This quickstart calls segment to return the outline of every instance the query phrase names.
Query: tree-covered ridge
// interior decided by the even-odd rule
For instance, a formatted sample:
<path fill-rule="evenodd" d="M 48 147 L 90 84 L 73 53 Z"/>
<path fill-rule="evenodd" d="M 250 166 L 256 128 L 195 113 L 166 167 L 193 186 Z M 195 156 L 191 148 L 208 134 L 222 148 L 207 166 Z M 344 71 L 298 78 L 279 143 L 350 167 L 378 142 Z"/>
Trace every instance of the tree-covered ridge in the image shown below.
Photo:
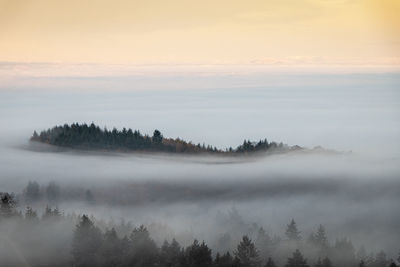
<path fill-rule="evenodd" d="M 180 153 L 203 153 L 226 154 L 257 152 L 264 152 L 271 149 L 291 149 L 281 143 L 269 142 L 265 139 L 257 142 L 252 142 L 248 140 L 244 140 L 243 144 L 234 149 L 231 147 L 224 150 L 208 145 L 198 143 L 194 144 L 178 138 L 165 138 L 157 128 L 151 136 L 142 133 L 138 130 L 126 129 L 118 130 L 114 127 L 111 131 L 106 128 L 102 129 L 93 123 L 89 125 L 74 123 L 70 125 L 66 124 L 62 126 L 56 126 L 50 129 L 42 131 L 39 135 L 35 130 L 30 140 L 63 147 L 86 149 L 111 150 L 130 151 L 158 151 Z"/>

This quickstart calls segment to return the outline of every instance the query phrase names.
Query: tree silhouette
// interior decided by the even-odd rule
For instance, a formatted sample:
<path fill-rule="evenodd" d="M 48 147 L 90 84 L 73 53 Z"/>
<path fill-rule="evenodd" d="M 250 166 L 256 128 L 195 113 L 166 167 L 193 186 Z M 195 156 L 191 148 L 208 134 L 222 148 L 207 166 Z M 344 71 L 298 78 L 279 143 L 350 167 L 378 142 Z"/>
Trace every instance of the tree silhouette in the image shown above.
<path fill-rule="evenodd" d="M 80 267 L 93 266 L 99 265 L 97 254 L 99 249 L 102 245 L 102 235 L 100 230 L 96 227 L 94 225 L 87 215 L 82 215 L 80 222 L 76 226 L 73 237 L 72 246 L 73 264 Z"/>
<path fill-rule="evenodd" d="M 341 238 L 343 239 L 337 239 L 333 250 L 334 263 L 338 266 L 348 267 L 356 265 L 357 261 L 356 260 L 354 246 L 353 246 L 351 241 L 346 238 Z"/>
<path fill-rule="evenodd" d="M 201 244 L 196 240 L 194 240 L 193 244 L 187 247 L 185 251 L 185 262 L 184 266 L 193 267 L 205 267 L 212 266 L 212 262 L 211 249 L 209 249 L 207 245 L 203 242 Z"/>
<path fill-rule="evenodd" d="M 260 266 L 261 262 L 259 256 L 259 254 L 253 242 L 245 234 L 242 239 L 240 243 L 238 244 L 237 249 L 235 252 L 235 256 L 237 256 L 240 261 L 241 265 L 247 267 L 255 267 Z"/>
<path fill-rule="evenodd" d="M 240 262 L 238 258 L 233 258 L 229 252 L 227 252 L 221 256 L 218 252 L 217 254 L 214 261 L 214 266 L 217 267 L 232 267 L 236 266 L 238 267 L 240 266 Z"/>
<path fill-rule="evenodd" d="M 134 229 L 131 234 L 129 240 L 130 245 L 127 254 L 128 263 L 130 266 L 147 267 L 156 266 L 157 262 L 158 249 L 154 241 L 150 237 L 148 230 L 142 225 L 139 227 Z"/>
<path fill-rule="evenodd" d="M 296 222 L 295 222 L 293 218 L 290 223 L 287 226 L 285 234 L 289 240 L 294 241 L 299 241 L 301 238 L 300 233 L 301 233 L 297 228 Z"/>
<path fill-rule="evenodd" d="M 272 239 L 265 231 L 262 227 L 261 227 L 258 232 L 256 241 L 255 242 L 256 247 L 260 250 L 260 253 L 264 260 L 265 259 L 271 256 L 273 251 L 273 243 Z"/>
<path fill-rule="evenodd" d="M 328 243 L 328 239 L 327 238 L 325 229 L 322 224 L 320 224 L 316 234 L 315 235 L 315 241 L 318 246 L 322 248 L 327 247 Z"/>
<path fill-rule="evenodd" d="M 311 233 L 308 241 L 317 251 L 319 257 L 325 257 L 328 255 L 329 249 L 329 244 L 324 226 L 320 224 L 316 233 Z"/>
<path fill-rule="evenodd" d="M 162 143 L 163 136 L 162 135 L 160 131 L 156 129 L 153 134 L 152 141 L 156 144 L 154 145 L 158 145 Z"/>
<path fill-rule="evenodd" d="M 114 228 L 110 229 L 112 230 L 106 230 L 104 234 L 104 238 L 103 239 L 104 241 L 99 249 L 98 253 L 100 258 L 99 257 L 99 262 L 100 262 L 102 266 L 120 266 L 122 263 L 122 261 L 124 249 L 122 246 L 122 242 L 121 241 L 118 237 L 116 232 Z"/>
<path fill-rule="evenodd" d="M 29 181 L 27 186 L 25 190 L 25 194 L 26 198 L 29 202 L 32 202 L 37 201 L 40 197 L 40 188 L 39 184 L 35 181 Z"/>
<path fill-rule="evenodd" d="M 309 264 L 308 266 L 307 261 L 303 256 L 297 248 L 296 250 L 293 254 L 291 258 L 288 258 L 288 260 L 286 264 L 285 263 L 285 267 L 309 267 Z"/>
<path fill-rule="evenodd" d="M 51 181 L 46 188 L 46 192 L 47 200 L 50 202 L 57 202 L 59 198 L 60 192 L 60 187 L 53 181 Z"/>
<path fill-rule="evenodd" d="M 164 267 L 169 267 L 178 266 L 182 263 L 183 259 L 183 254 L 182 249 L 178 242 L 177 242 L 174 238 L 170 244 L 168 241 L 165 241 L 161 247 L 160 252 L 160 265 Z"/>

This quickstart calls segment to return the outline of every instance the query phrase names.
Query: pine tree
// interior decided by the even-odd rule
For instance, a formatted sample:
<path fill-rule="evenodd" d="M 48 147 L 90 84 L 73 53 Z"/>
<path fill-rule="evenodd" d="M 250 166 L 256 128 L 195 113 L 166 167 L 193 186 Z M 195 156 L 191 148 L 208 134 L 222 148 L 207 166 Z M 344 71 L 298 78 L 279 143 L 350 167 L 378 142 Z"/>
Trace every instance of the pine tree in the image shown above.
<path fill-rule="evenodd" d="M 119 266 L 122 262 L 123 251 L 122 244 L 121 240 L 119 239 L 117 234 L 114 228 L 110 229 L 112 230 L 107 230 L 105 231 L 102 245 L 99 249 L 98 253 L 100 257 L 100 261 L 102 266 Z"/>
<path fill-rule="evenodd" d="M 293 254 L 291 258 L 288 258 L 288 260 L 285 266 L 286 267 L 309 267 L 309 264 L 308 266 L 307 261 L 303 256 L 297 248 L 296 250 Z"/>
<path fill-rule="evenodd" d="M 318 246 L 322 248 L 323 248 L 327 247 L 328 241 L 326 234 L 325 229 L 322 224 L 320 224 L 316 234 L 315 235 L 315 241 Z"/>
<path fill-rule="evenodd" d="M 204 242 L 204 240 L 201 244 L 196 240 L 194 240 L 193 244 L 186 248 L 185 253 L 185 262 L 184 266 L 193 267 L 211 267 L 212 265 L 212 260 L 211 251 L 208 247 Z"/>
<path fill-rule="evenodd" d="M 50 202 L 57 202 L 59 198 L 60 192 L 60 187 L 53 181 L 51 182 L 50 182 L 46 188 L 47 201 L 48 200 Z"/>
<path fill-rule="evenodd" d="M 156 144 L 154 145 L 158 145 L 162 143 L 163 136 L 162 135 L 160 131 L 156 129 L 153 134 L 152 141 Z"/>
<path fill-rule="evenodd" d="M 182 250 L 178 242 L 177 242 L 174 238 L 170 244 L 168 241 L 164 241 L 163 245 L 161 246 L 160 253 L 160 262 L 161 266 L 165 267 L 169 267 L 178 266 L 179 264 L 182 260 L 183 255 Z"/>
<path fill-rule="evenodd" d="M 337 239 L 333 248 L 332 253 L 334 261 L 337 266 L 344 267 L 352 267 L 356 265 L 357 263 L 356 257 L 355 255 L 355 251 L 351 241 L 346 238 L 341 238 L 343 239 Z"/>
<path fill-rule="evenodd" d="M 320 224 L 318 229 L 316 233 L 311 233 L 308 241 L 313 247 L 317 249 L 318 256 L 321 257 L 327 257 L 329 245 L 325 230 L 325 228 Z"/>
<path fill-rule="evenodd" d="M 35 141 L 39 139 L 39 136 L 37 132 L 36 133 L 36 129 L 33 133 L 32 138 L 31 136 L 31 140 L 35 140 Z"/>
<path fill-rule="evenodd" d="M 299 241 L 301 238 L 300 233 L 301 233 L 297 228 L 296 222 L 295 222 L 293 218 L 290 223 L 287 226 L 287 228 L 285 234 L 289 240 L 294 241 Z"/>
<path fill-rule="evenodd" d="M 38 200 L 40 196 L 40 188 L 39 184 L 35 181 L 29 181 L 27 186 L 25 190 L 25 194 L 26 198 L 29 202 L 33 202 Z"/>
<path fill-rule="evenodd" d="M 87 215 L 82 215 L 80 222 L 76 226 L 73 237 L 72 245 L 72 249 L 73 261 L 74 266 L 82 267 L 98 265 L 98 251 L 102 244 L 102 236 L 101 232 L 92 222 Z"/>
<path fill-rule="evenodd" d="M 128 264 L 132 266 L 144 267 L 148 267 L 155 266 L 157 262 L 158 249 L 154 241 L 150 237 L 148 230 L 142 225 L 139 227 L 134 229 L 131 234 L 129 239 L 130 245 L 127 257 L 128 259 Z"/>
<path fill-rule="evenodd" d="M 214 266 L 217 267 L 232 267 L 233 263 L 234 265 L 234 260 L 230 253 L 228 252 L 227 252 L 221 256 L 220 256 L 218 252 L 217 254 L 214 262 Z"/>
<path fill-rule="evenodd" d="M 260 250 L 260 253 L 263 258 L 264 259 L 265 259 L 270 256 L 271 256 L 273 249 L 273 243 L 271 238 L 265 231 L 262 227 L 261 227 L 258 232 L 257 238 L 255 242 L 256 247 Z"/>
<path fill-rule="evenodd" d="M 261 260 L 260 262 L 259 253 L 251 239 L 248 238 L 248 236 L 243 236 L 242 241 L 238 244 L 237 249 L 235 252 L 235 256 L 239 259 L 242 266 L 249 267 L 255 267 L 260 266 Z"/>

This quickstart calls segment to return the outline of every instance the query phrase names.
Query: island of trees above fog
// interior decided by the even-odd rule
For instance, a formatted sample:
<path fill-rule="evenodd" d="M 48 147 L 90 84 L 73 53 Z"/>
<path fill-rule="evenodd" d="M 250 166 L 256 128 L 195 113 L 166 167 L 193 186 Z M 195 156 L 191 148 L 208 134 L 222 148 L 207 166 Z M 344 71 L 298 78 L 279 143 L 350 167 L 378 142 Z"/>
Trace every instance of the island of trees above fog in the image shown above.
<path fill-rule="evenodd" d="M 70 125 L 56 126 L 50 129 L 42 131 L 39 135 L 35 130 L 30 140 L 57 146 L 82 149 L 118 151 L 141 151 L 160 152 L 183 153 L 190 153 L 194 154 L 199 153 L 228 154 L 242 154 L 271 151 L 280 152 L 303 149 L 298 146 L 288 146 L 281 143 L 269 142 L 265 139 L 257 142 L 253 142 L 246 140 L 240 145 L 235 148 L 230 147 L 224 150 L 209 145 L 201 144 L 194 144 L 178 138 L 165 138 L 159 130 L 155 130 L 152 136 L 144 135 L 139 131 L 125 128 L 118 130 L 114 127 L 111 131 L 106 128 L 102 129 L 93 123 L 89 125 L 74 123 Z"/>

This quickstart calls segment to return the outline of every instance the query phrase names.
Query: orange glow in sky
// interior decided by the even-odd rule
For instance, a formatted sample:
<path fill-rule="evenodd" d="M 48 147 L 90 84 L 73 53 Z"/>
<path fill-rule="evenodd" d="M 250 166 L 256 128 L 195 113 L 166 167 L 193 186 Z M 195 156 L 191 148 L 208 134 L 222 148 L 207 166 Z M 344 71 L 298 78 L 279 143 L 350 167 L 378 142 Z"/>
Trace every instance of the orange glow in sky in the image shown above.
<path fill-rule="evenodd" d="M 155 1 L 117 0 L 0 0 L 0 61 L 33 62 L 62 62 L 77 63 L 81 62 L 145 64 L 377 64 L 400 65 L 400 0 L 228 0 L 205 0 L 201 1 L 185 0 L 161 0 Z"/>

